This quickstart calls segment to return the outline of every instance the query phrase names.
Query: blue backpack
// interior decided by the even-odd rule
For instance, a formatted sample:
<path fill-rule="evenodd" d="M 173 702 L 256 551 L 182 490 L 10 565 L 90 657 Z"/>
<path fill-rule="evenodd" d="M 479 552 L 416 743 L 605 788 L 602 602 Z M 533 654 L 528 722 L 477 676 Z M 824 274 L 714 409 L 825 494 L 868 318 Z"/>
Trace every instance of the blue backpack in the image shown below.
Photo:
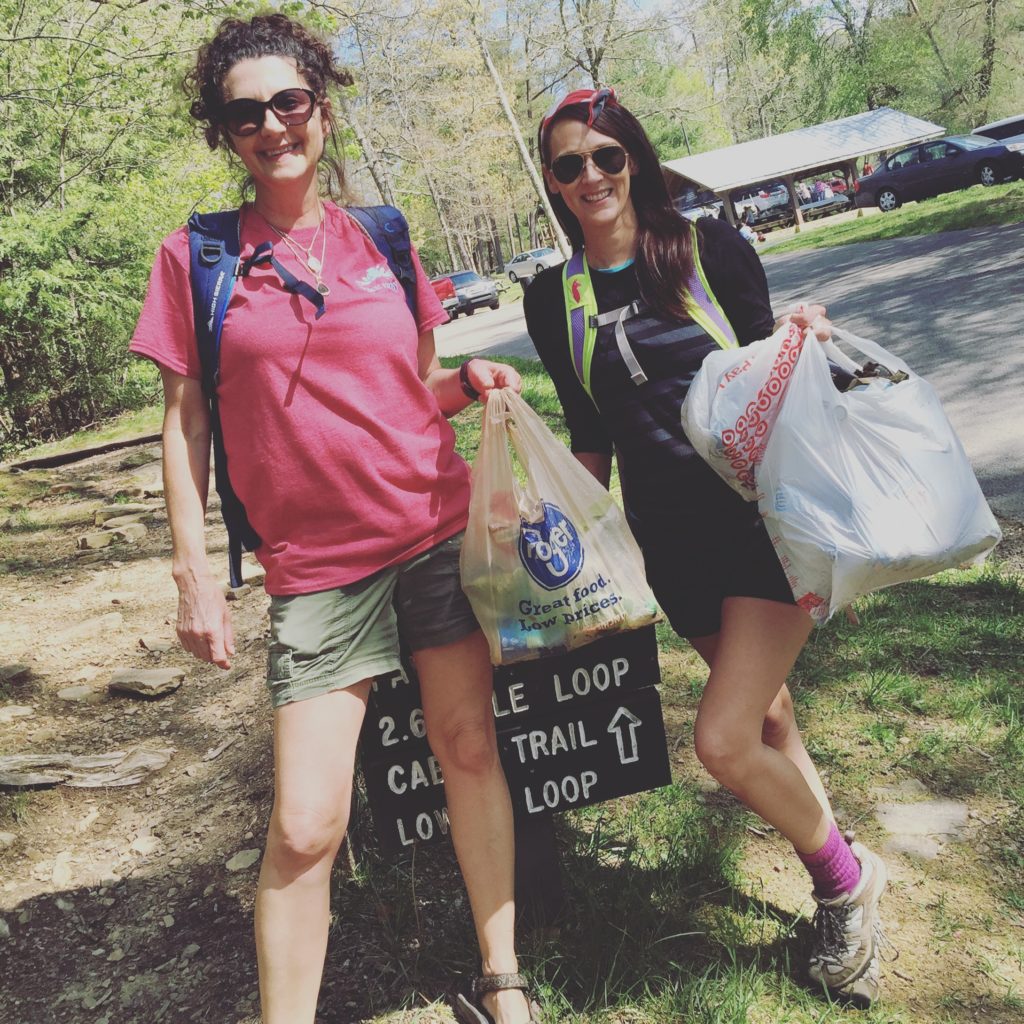
<path fill-rule="evenodd" d="M 269 264 L 277 271 L 286 289 L 307 299 L 316 309 L 317 320 L 325 310 L 324 297 L 306 282 L 296 278 L 273 257 L 273 244 L 264 241 L 245 262 L 240 259 L 240 214 L 238 209 L 205 214 L 195 213 L 189 218 L 190 276 L 195 328 L 201 365 L 203 391 L 209 402 L 214 459 L 215 483 L 228 536 L 229 576 L 232 589 L 242 584 L 242 551 L 254 551 L 261 542 L 230 482 L 217 399 L 221 335 L 226 312 L 236 279 L 248 275 L 253 266 Z M 411 315 L 416 319 L 416 275 L 412 260 L 409 227 L 402 213 L 392 206 L 349 207 L 345 208 L 365 230 L 402 286 Z"/>

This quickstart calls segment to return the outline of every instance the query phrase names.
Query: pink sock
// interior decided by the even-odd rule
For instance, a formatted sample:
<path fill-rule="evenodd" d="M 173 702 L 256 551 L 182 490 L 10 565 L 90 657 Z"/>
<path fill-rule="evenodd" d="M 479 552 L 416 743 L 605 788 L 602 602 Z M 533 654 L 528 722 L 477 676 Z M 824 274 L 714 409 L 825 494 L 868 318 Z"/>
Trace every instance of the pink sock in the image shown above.
<path fill-rule="evenodd" d="M 808 854 L 797 853 L 800 859 L 810 873 L 814 886 L 815 895 L 821 899 L 831 899 L 854 890 L 860 878 L 861 869 L 849 846 L 833 822 L 826 843 L 816 853 Z"/>

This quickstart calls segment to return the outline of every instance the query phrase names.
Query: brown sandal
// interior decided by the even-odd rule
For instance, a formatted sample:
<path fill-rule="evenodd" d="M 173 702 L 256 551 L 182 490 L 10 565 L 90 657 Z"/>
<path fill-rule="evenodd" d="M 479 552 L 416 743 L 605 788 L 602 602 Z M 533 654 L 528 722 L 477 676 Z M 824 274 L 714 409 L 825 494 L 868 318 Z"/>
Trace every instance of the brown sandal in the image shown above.
<path fill-rule="evenodd" d="M 529 985 L 525 977 L 517 972 L 507 974 L 485 975 L 474 978 L 467 984 L 466 991 L 457 994 L 453 1006 L 456 1016 L 464 1024 L 495 1024 L 494 1019 L 482 1005 L 482 996 L 488 993 L 513 989 L 518 989 L 528 993 Z M 540 1005 L 527 994 L 531 1024 L 540 1024 Z"/>

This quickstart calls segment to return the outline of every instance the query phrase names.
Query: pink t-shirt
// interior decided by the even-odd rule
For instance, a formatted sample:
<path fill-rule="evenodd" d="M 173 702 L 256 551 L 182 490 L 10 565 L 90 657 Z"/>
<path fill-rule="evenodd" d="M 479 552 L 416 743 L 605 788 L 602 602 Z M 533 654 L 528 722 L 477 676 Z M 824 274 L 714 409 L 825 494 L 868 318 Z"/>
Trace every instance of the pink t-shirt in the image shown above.
<path fill-rule="evenodd" d="M 327 203 L 324 227 L 328 229 L 323 278 L 330 288 L 324 315 L 317 321 L 312 303 L 286 292 L 275 270 L 267 264 L 236 282 L 224 322 L 220 361 L 219 406 L 232 483 L 263 543 L 255 554 L 266 570 L 266 590 L 273 595 L 311 593 L 359 580 L 385 567 L 401 563 L 465 528 L 469 495 L 469 469 L 454 450 L 455 433 L 417 372 L 417 337 L 448 319 L 416 258 L 418 325 L 412 319 L 401 288 L 382 256 L 349 214 Z M 189 378 L 201 378 L 191 301 L 187 228 L 182 228 L 163 240 L 130 350 Z M 250 205 L 243 210 L 241 233 L 243 259 L 264 241 L 274 241 L 274 256 L 295 275 L 310 282 L 312 275 Z M 296 243 L 309 245 L 315 228 L 290 233 Z M 322 234 L 312 249 L 320 259 Z"/>

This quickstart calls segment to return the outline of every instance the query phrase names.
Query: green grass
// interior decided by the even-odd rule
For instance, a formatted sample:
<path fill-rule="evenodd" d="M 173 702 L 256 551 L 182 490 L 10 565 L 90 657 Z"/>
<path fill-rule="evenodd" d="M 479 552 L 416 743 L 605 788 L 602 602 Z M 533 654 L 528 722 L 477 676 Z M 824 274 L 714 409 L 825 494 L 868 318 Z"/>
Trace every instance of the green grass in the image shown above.
<path fill-rule="evenodd" d="M 825 219 L 795 236 L 765 247 L 765 254 L 779 254 L 807 249 L 925 234 L 969 228 L 1011 224 L 1024 220 L 1024 180 L 987 188 L 980 186 L 905 205 L 894 212 L 831 224 Z"/>

